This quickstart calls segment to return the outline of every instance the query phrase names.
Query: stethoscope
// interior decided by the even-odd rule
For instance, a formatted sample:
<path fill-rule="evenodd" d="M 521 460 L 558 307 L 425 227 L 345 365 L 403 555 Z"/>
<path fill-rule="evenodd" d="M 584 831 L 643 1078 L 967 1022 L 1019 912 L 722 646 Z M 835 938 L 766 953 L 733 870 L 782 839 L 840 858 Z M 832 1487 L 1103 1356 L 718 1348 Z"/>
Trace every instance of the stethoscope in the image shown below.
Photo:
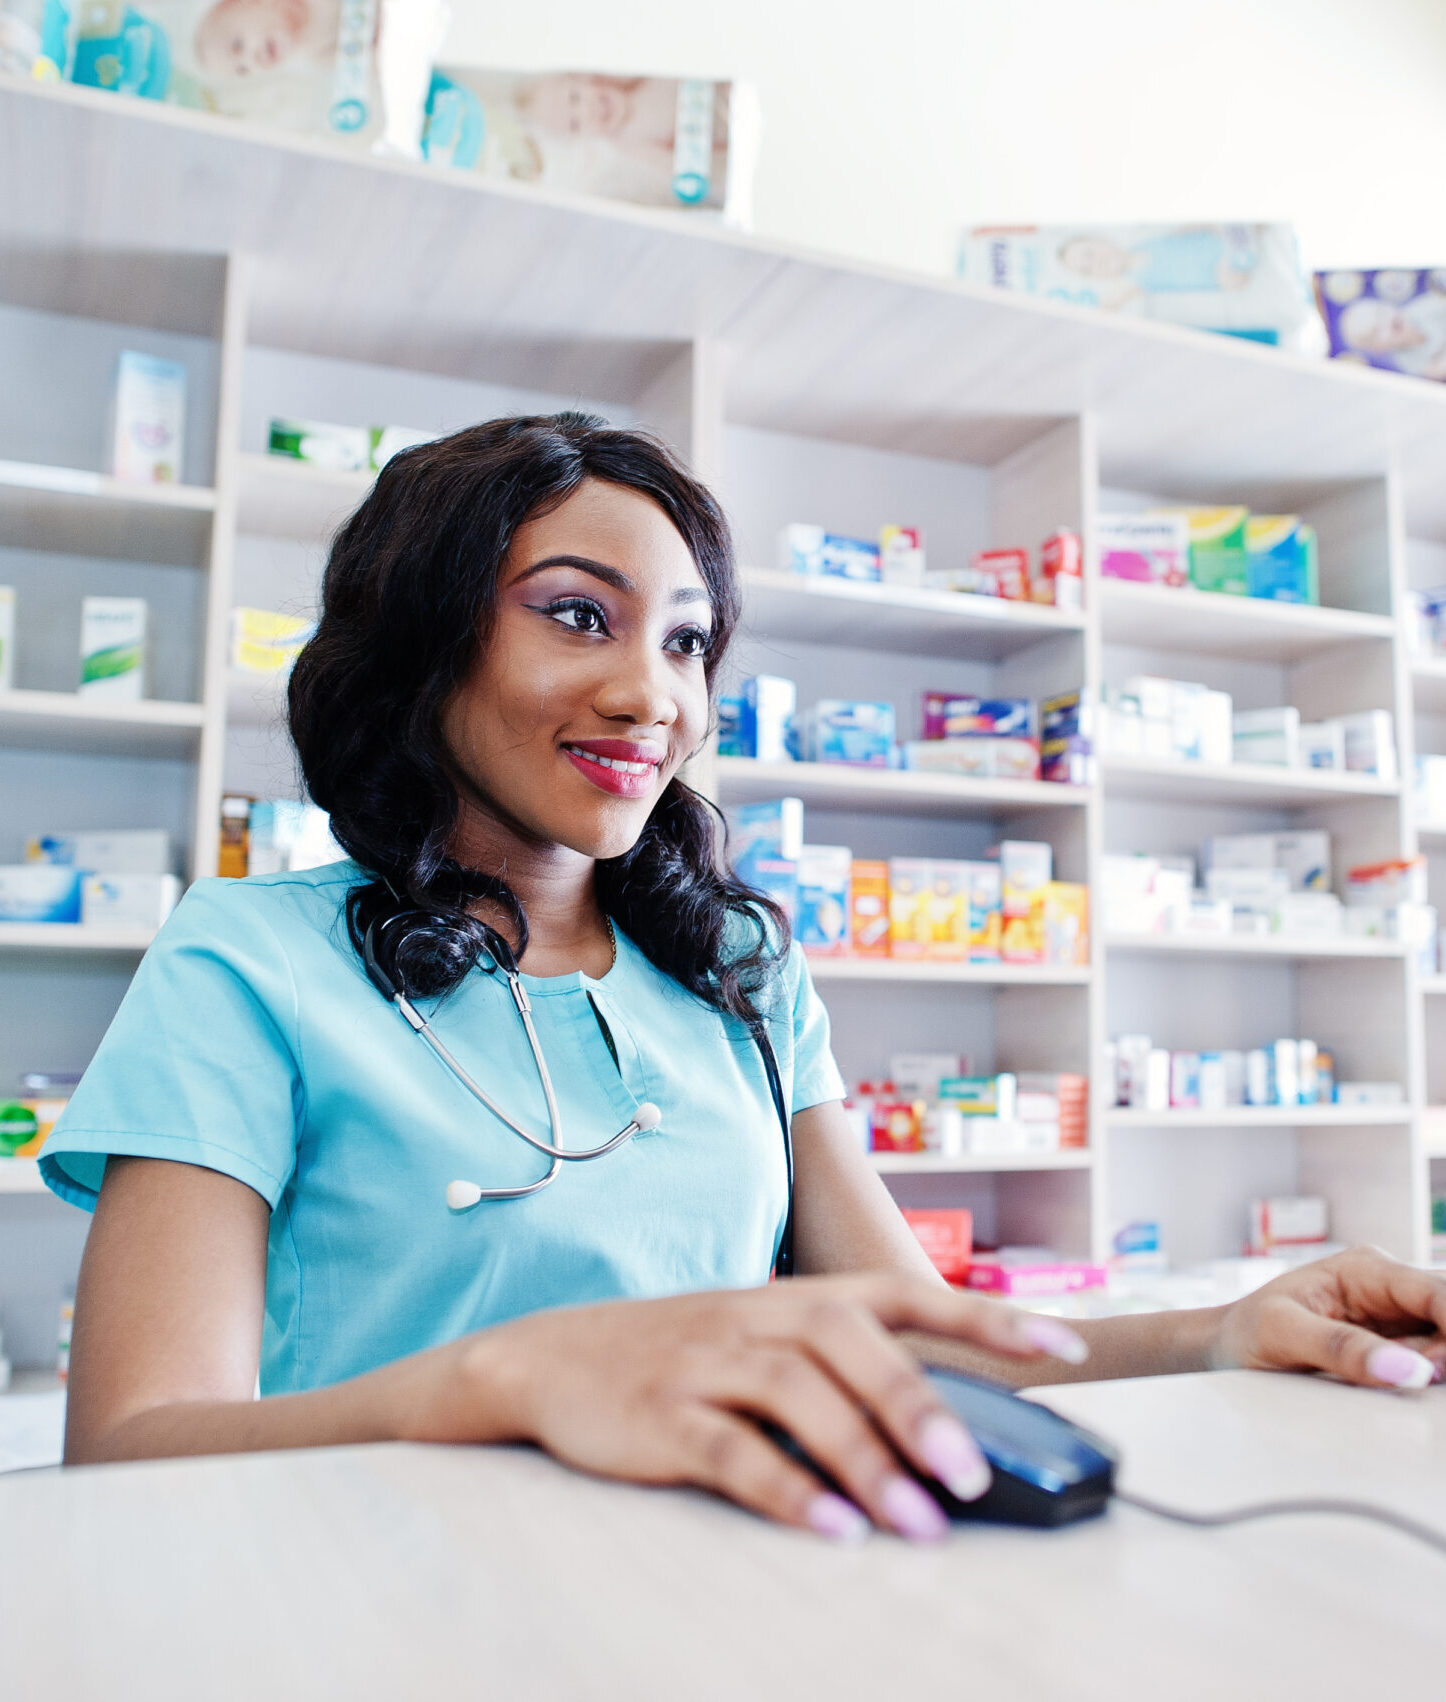
<path fill-rule="evenodd" d="M 385 942 L 385 931 L 421 912 L 405 911 L 369 923 L 362 941 L 362 958 L 368 977 L 385 999 L 395 1006 L 412 1031 L 422 1038 L 457 1081 L 521 1140 L 550 1158 L 548 1170 L 540 1179 L 520 1187 L 486 1189 L 462 1178 L 447 1183 L 445 1201 L 452 1211 L 465 1212 L 481 1202 L 520 1199 L 537 1193 L 554 1180 L 564 1162 L 590 1162 L 616 1150 L 637 1134 L 657 1128 L 663 1119 L 657 1106 L 650 1102 L 639 1104 L 631 1121 L 611 1139 L 584 1151 L 563 1148 L 561 1119 L 550 1071 L 532 1020 L 530 1001 L 511 947 L 495 930 L 483 924 L 484 948 L 494 968 L 503 974 L 523 1026 L 542 1089 L 548 1117 L 550 1139 L 543 1140 L 516 1123 L 466 1071 L 436 1035 L 408 995 L 396 971 L 400 943 L 390 951 L 392 973 L 383 968 L 377 957 L 378 941 Z M 774 1268 L 778 1276 L 790 1275 L 793 1268 L 793 1157 L 790 1121 L 773 1048 L 761 1022 L 749 1030 L 760 1053 L 783 1137 L 787 1188 L 787 1211 Z"/>

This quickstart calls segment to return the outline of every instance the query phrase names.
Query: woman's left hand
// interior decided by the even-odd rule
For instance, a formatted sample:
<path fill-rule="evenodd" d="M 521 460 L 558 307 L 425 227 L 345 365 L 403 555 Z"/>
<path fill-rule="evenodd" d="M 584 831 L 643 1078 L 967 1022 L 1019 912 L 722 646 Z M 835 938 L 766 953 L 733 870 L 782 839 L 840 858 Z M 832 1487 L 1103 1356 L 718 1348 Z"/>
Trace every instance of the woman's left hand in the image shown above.
<path fill-rule="evenodd" d="M 1275 1279 L 1225 1310 L 1209 1354 L 1213 1367 L 1326 1372 L 1350 1383 L 1416 1389 L 1446 1378 L 1446 1279 L 1394 1260 L 1374 1248 L 1359 1247 L 1304 1266 Z"/>

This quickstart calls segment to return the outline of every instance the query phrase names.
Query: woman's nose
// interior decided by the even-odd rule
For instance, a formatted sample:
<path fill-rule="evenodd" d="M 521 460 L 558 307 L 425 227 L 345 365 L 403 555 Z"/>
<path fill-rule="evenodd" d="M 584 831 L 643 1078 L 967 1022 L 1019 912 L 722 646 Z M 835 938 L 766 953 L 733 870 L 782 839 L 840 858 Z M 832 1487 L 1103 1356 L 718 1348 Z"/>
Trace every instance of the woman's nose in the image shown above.
<path fill-rule="evenodd" d="M 622 719 L 639 726 L 670 726 L 678 719 L 679 707 L 667 659 L 654 644 L 648 643 L 617 650 L 613 654 L 611 668 L 599 687 L 595 702 L 598 712 L 607 719 Z"/>

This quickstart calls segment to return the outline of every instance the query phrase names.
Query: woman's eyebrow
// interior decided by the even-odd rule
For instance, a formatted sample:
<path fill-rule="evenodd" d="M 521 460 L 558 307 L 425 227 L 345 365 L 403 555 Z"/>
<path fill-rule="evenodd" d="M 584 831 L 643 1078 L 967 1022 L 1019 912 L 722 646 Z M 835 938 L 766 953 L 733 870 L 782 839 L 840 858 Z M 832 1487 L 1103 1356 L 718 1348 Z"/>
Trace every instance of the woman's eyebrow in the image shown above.
<path fill-rule="evenodd" d="M 518 584 L 547 569 L 557 567 L 569 567 L 585 573 L 623 593 L 634 593 L 637 589 L 635 582 L 619 569 L 587 557 L 570 554 L 561 554 L 548 557 L 532 564 L 520 574 L 514 583 Z M 677 588 L 671 595 L 670 602 L 676 604 L 710 600 L 708 591 L 702 585 Z"/>

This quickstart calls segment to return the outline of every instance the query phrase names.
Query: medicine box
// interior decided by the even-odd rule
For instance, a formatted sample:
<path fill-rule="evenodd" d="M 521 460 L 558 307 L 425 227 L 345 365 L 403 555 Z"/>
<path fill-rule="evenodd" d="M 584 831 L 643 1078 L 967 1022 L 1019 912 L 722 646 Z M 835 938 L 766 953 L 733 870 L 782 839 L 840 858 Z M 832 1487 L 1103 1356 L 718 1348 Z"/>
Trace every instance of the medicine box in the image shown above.
<path fill-rule="evenodd" d="M 145 698 L 148 609 L 144 598 L 89 596 L 82 599 L 79 694 L 111 701 L 139 701 Z"/>
<path fill-rule="evenodd" d="M 805 761 L 882 768 L 890 765 L 895 743 L 895 716 L 893 704 L 882 702 L 824 699 L 805 712 L 800 721 L 800 753 Z"/>
<path fill-rule="evenodd" d="M 183 364 L 133 351 L 123 351 L 118 358 L 112 412 L 111 470 L 116 479 L 148 483 L 175 483 L 181 481 L 186 397 L 186 369 Z"/>
<path fill-rule="evenodd" d="M 1358 713 L 1335 718 L 1343 733 L 1345 768 L 1349 771 L 1374 775 L 1382 780 L 1395 781 L 1398 777 L 1393 717 L 1390 711 L 1379 710 Z"/>
<path fill-rule="evenodd" d="M 1088 887 L 1074 883 L 1050 882 L 1042 889 L 1043 961 L 1047 964 L 1060 967 L 1082 967 L 1089 963 Z"/>
<path fill-rule="evenodd" d="M 1071 612 L 1079 612 L 1082 607 L 1082 549 L 1080 537 L 1072 531 L 1059 529 L 1044 540 L 1040 548 L 1040 570 L 1031 587 L 1033 602 L 1049 604 Z"/>
<path fill-rule="evenodd" d="M 85 874 L 82 886 L 82 921 L 88 926 L 158 928 L 174 909 L 180 898 L 180 882 L 174 874 Z"/>
<path fill-rule="evenodd" d="M 1034 738 L 980 735 L 905 742 L 900 751 L 902 766 L 911 771 L 952 774 L 968 778 L 1037 780 L 1041 766 L 1041 747 Z"/>
<path fill-rule="evenodd" d="M 878 547 L 868 541 L 829 533 L 823 527 L 801 523 L 791 523 L 783 528 L 779 536 L 779 565 L 781 569 L 810 576 L 838 577 L 866 582 L 877 582 L 881 577 L 880 553 Z"/>
<path fill-rule="evenodd" d="M 0 867 L 0 922 L 27 923 L 78 923 L 81 918 L 81 889 L 83 876 L 80 870 L 57 865 L 27 863 Z"/>
<path fill-rule="evenodd" d="M 25 861 L 33 863 L 45 863 L 75 868 L 90 872 L 151 875 L 171 874 L 175 865 L 170 833 L 161 829 L 100 832 L 54 833 L 36 835 L 26 840 Z"/>
<path fill-rule="evenodd" d="M 923 534 L 919 528 L 885 525 L 879 531 L 879 556 L 881 577 L 884 583 L 918 588 L 925 584 L 926 561 Z"/>
<path fill-rule="evenodd" d="M 850 879 L 850 946 L 854 956 L 885 958 L 890 955 L 889 874 L 887 861 L 854 859 Z"/>
<path fill-rule="evenodd" d="M 992 582 L 994 595 L 1008 600 L 1029 601 L 1031 596 L 1028 552 L 1023 549 L 1009 548 L 977 552 L 972 559 L 972 567 L 981 582 Z"/>
<path fill-rule="evenodd" d="M 1183 514 L 1098 515 L 1094 532 L 1098 543 L 1100 572 L 1103 577 L 1175 587 L 1184 586 L 1188 581 L 1189 528 Z"/>
<path fill-rule="evenodd" d="M 0 692 L 12 690 L 14 686 L 15 623 L 16 619 L 16 594 L 14 588 L 0 585 Z"/>
<path fill-rule="evenodd" d="M 753 751 L 745 746 L 745 707 L 743 697 L 739 694 L 728 694 L 719 696 L 717 714 L 717 750 L 720 757 L 752 757 Z"/>
<path fill-rule="evenodd" d="M 969 892 L 969 959 L 975 962 L 996 962 L 1000 956 L 1002 931 L 1002 886 L 1000 865 L 996 862 L 969 861 L 961 865 L 967 873 Z"/>
<path fill-rule="evenodd" d="M 752 863 L 748 884 L 778 905 L 787 919 L 791 930 L 796 932 L 798 905 L 798 865 L 796 860 L 759 855 Z"/>
<path fill-rule="evenodd" d="M 741 740 L 746 755 L 765 762 L 783 762 L 791 759 L 790 732 L 797 701 L 796 685 L 792 680 L 777 676 L 759 675 L 745 679 L 742 688 L 743 706 Z"/>
<path fill-rule="evenodd" d="M 938 1273 L 948 1282 L 959 1285 L 967 1278 L 972 1252 L 972 1214 L 967 1208 L 902 1208 L 902 1214 Z"/>
<path fill-rule="evenodd" d="M 1249 580 L 1246 535 L 1248 511 L 1243 505 L 1214 508 L 1191 508 L 1183 510 L 1189 537 L 1189 575 L 1191 584 L 1200 590 L 1239 595 L 1248 594 Z"/>
<path fill-rule="evenodd" d="M 1328 1239 L 1329 1215 L 1327 1201 L 1317 1195 L 1253 1200 L 1251 1208 L 1250 1245 L 1252 1254 L 1267 1255 L 1279 1246 L 1301 1246 L 1324 1242 Z"/>
<path fill-rule="evenodd" d="M 1294 767 L 1299 764 L 1299 711 L 1290 705 L 1276 708 L 1236 712 L 1233 718 L 1233 752 L 1235 762 L 1262 765 Z"/>
<path fill-rule="evenodd" d="M 1053 878 L 1053 851 L 1050 843 L 1005 840 L 989 854 L 999 864 L 1001 876 L 1001 898 L 1004 917 L 1027 916 L 1029 904 L 1034 894 L 1047 885 Z"/>
<path fill-rule="evenodd" d="M 902 958 L 922 958 L 926 956 L 930 937 L 929 903 L 932 880 L 932 865 L 929 859 L 893 858 L 889 860 L 889 894 L 891 955 Z"/>
<path fill-rule="evenodd" d="M 849 923 L 850 913 L 849 890 L 852 858 L 848 847 L 803 845 L 797 861 L 798 890 L 796 936 L 805 951 L 818 956 L 842 956 L 848 953 L 850 939 Z"/>
<path fill-rule="evenodd" d="M 1035 735 L 1034 704 L 1029 698 L 990 699 L 937 691 L 925 691 L 921 698 L 921 738 L 925 741 L 970 738 L 982 736 L 1031 738 Z"/>
<path fill-rule="evenodd" d="M 729 848 L 733 867 L 739 879 L 756 886 L 752 871 L 759 858 L 783 859 L 796 862 L 802 849 L 804 809 L 800 798 L 783 798 L 741 805 L 732 812 L 732 829 Z"/>
<path fill-rule="evenodd" d="M 929 921 L 928 957 L 942 961 L 965 961 L 970 950 L 970 902 L 968 865 L 959 861 L 940 859 L 932 862 L 928 909 Z"/>
<path fill-rule="evenodd" d="M 941 1082 L 967 1072 L 967 1065 L 962 1065 L 959 1054 L 927 1052 L 892 1053 L 889 1062 L 889 1079 L 901 1094 L 933 1100 L 939 1097 Z"/>
<path fill-rule="evenodd" d="M 269 453 L 303 461 L 321 469 L 338 472 L 370 471 L 372 455 L 372 436 L 370 428 L 345 426 L 321 422 L 274 418 L 269 423 L 268 444 Z"/>
<path fill-rule="evenodd" d="M 235 606 L 231 611 L 230 628 L 230 666 L 237 671 L 270 675 L 288 671 L 315 630 L 315 623 L 310 620 L 274 611 Z"/>
<path fill-rule="evenodd" d="M 407 449 L 436 439 L 438 432 L 392 425 L 369 427 L 370 463 L 373 470 L 380 471 L 396 455 Z"/>
<path fill-rule="evenodd" d="M 1319 604 L 1317 541 L 1312 527 L 1292 515 L 1251 515 L 1246 522 L 1247 569 L 1249 594 L 1253 597 L 1307 604 Z"/>
<path fill-rule="evenodd" d="M 1299 730 L 1299 762 L 1302 767 L 1321 770 L 1338 771 L 1345 769 L 1344 729 L 1339 722 L 1302 723 Z"/>

